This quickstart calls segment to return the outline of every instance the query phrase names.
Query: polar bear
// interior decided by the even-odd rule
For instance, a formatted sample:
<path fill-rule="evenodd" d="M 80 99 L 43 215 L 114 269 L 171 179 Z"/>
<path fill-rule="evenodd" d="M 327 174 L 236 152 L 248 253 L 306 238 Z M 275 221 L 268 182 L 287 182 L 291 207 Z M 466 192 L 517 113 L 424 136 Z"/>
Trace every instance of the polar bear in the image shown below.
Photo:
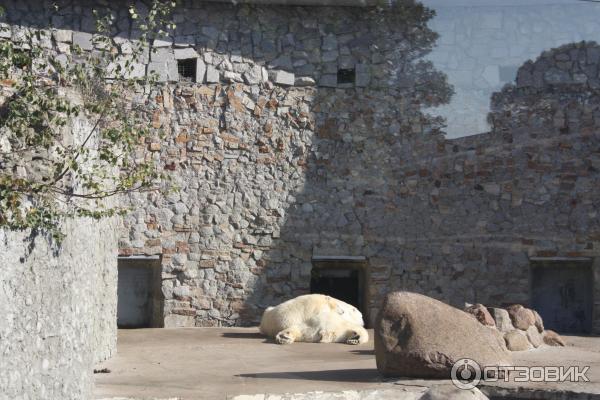
<path fill-rule="evenodd" d="M 368 333 L 364 327 L 362 315 L 359 310 L 349 304 L 328 296 L 319 294 L 309 294 L 300 296 L 265 310 L 261 321 L 260 330 L 262 334 L 274 338 L 278 344 L 289 344 L 297 342 L 344 343 L 356 345 L 368 341 Z"/>

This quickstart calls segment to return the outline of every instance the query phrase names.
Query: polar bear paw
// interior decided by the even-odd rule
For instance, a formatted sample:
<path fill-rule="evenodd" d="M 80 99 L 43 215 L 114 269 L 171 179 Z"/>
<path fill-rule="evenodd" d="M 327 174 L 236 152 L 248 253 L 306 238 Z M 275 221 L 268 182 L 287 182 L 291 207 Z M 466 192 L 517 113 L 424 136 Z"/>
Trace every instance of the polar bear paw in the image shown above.
<path fill-rule="evenodd" d="M 280 332 L 275 336 L 275 341 L 279 344 L 292 344 L 295 340 L 296 339 L 294 334 L 292 330 L 288 329 Z"/>

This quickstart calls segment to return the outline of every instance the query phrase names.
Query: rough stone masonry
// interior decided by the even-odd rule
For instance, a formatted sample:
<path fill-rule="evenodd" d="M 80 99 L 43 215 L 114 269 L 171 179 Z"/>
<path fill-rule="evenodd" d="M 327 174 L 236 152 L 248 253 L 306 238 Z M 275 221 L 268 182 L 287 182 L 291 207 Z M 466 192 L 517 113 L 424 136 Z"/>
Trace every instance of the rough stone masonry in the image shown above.
<path fill-rule="evenodd" d="M 427 27 L 430 11 L 408 1 L 390 9 L 350 7 L 302 7 L 263 5 L 234 5 L 183 1 L 175 12 L 176 32 L 154 44 L 159 49 L 136 68 L 140 74 L 147 65 L 164 81 L 147 107 L 148 125 L 165 131 L 168 137 L 147 142 L 135 157 L 156 157 L 179 189 L 166 197 L 139 193 L 128 200 L 137 207 L 125 220 L 120 241 L 120 255 L 159 255 L 161 259 L 164 326 L 226 326 L 255 324 L 265 307 L 308 291 L 314 256 L 363 256 L 368 260 L 367 316 L 372 320 L 386 292 L 395 289 L 413 290 L 459 306 L 465 301 L 496 305 L 513 302 L 530 303 L 530 257 L 597 257 L 600 236 L 598 221 L 598 45 L 587 43 L 575 44 L 550 51 L 520 69 L 518 82 L 492 97 L 491 133 L 450 141 L 443 138 L 443 121 L 422 112 L 423 108 L 448 102 L 452 92 L 443 73 L 421 59 L 433 46 L 437 35 Z M 47 26 L 50 19 L 59 29 L 53 31 L 51 46 L 66 53 L 71 42 L 93 52 L 91 8 L 98 4 L 81 1 L 63 2 L 59 16 L 41 10 L 32 0 L 7 5 L 12 40 L 19 40 L 21 30 Z M 125 58 L 135 34 L 123 3 L 106 4 L 117 18 L 116 35 Z M 595 263 L 595 331 L 600 330 L 600 268 Z M 180 79 L 177 60 L 195 60 L 194 78 Z"/>

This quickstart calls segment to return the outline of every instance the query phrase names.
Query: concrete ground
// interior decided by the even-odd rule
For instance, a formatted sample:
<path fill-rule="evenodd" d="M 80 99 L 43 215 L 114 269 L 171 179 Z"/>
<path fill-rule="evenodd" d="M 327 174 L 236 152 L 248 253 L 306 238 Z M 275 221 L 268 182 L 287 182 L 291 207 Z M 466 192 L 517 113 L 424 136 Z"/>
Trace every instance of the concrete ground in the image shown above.
<path fill-rule="evenodd" d="M 222 399 L 241 394 L 282 393 L 300 393 L 314 391 L 338 392 L 349 390 L 362 391 L 376 389 L 382 390 L 395 389 L 409 392 L 420 391 L 425 387 L 448 382 L 405 379 L 394 381 L 383 381 L 376 371 L 372 340 L 364 345 L 352 346 L 341 344 L 317 344 L 299 343 L 283 346 L 265 340 L 255 328 L 181 328 L 177 329 L 155 329 L 119 330 L 118 355 L 96 368 L 108 368 L 110 373 L 96 373 L 96 398 L 131 398 L 140 399 L 163 398 L 198 399 Z M 567 365 L 590 366 L 588 383 L 530 383 L 526 384 L 498 383 L 483 385 L 493 385 L 490 394 L 502 395 L 503 388 L 525 392 L 529 390 L 552 390 L 566 394 L 576 392 L 597 393 L 600 397 L 600 338 L 567 337 L 570 346 L 563 348 L 546 347 L 526 352 L 513 353 L 516 365 Z"/>

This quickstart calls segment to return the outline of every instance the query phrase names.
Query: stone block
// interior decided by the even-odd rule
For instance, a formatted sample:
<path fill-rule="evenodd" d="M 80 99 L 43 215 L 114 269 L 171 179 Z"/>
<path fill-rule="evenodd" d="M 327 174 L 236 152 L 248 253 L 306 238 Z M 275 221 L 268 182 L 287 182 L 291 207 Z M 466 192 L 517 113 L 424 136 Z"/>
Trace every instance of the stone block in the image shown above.
<path fill-rule="evenodd" d="M 9 24 L 4 23 L 0 23 L 0 38 L 6 39 L 10 39 L 12 35 L 11 29 Z"/>
<path fill-rule="evenodd" d="M 185 47 L 194 46 L 195 44 L 195 36 L 193 35 L 179 35 L 181 36 L 176 36 L 174 40 L 174 46 L 177 47 Z"/>
<path fill-rule="evenodd" d="M 73 32 L 72 39 L 74 45 L 78 46 L 83 50 L 88 51 L 93 49 L 93 35 L 89 33 L 85 32 Z"/>
<path fill-rule="evenodd" d="M 168 38 L 164 38 L 160 39 L 155 39 L 153 43 L 153 47 L 156 48 L 164 48 L 171 47 L 172 45 L 172 40 Z"/>
<path fill-rule="evenodd" d="M 322 62 L 324 62 L 324 63 L 337 61 L 339 54 L 337 51 L 327 51 L 329 52 L 324 52 L 322 55 Z"/>
<path fill-rule="evenodd" d="M 297 86 L 301 87 L 306 86 L 315 86 L 316 83 L 314 79 L 310 77 L 296 77 L 294 85 Z"/>
<path fill-rule="evenodd" d="M 323 38 L 323 42 L 321 48 L 325 51 L 337 50 L 338 45 L 337 36 L 333 34 L 329 34 L 324 37 Z"/>
<path fill-rule="evenodd" d="M 169 81 L 174 82 L 179 81 L 179 75 L 177 63 L 175 60 L 172 60 L 166 63 L 167 74 L 167 77 Z"/>
<path fill-rule="evenodd" d="M 269 67 L 274 69 L 279 68 L 289 70 L 293 68 L 291 58 L 289 55 L 283 55 L 273 60 L 269 63 Z"/>
<path fill-rule="evenodd" d="M 52 32 L 53 37 L 56 42 L 65 43 L 72 43 L 73 39 L 73 31 L 69 30 L 59 29 L 57 29 Z"/>
<path fill-rule="evenodd" d="M 176 60 L 189 59 L 198 58 L 199 56 L 197 52 L 192 48 L 183 48 L 179 49 L 175 49 L 174 52 L 174 56 Z"/>
<path fill-rule="evenodd" d="M 220 37 L 220 32 L 217 28 L 211 27 L 202 27 L 201 31 L 203 35 L 204 35 L 212 39 L 218 39 L 219 35 Z"/>
<path fill-rule="evenodd" d="M 219 72 L 214 66 L 210 65 L 208 65 L 206 71 L 206 82 L 209 83 L 218 83 L 220 80 L 220 76 Z"/>
<path fill-rule="evenodd" d="M 293 86 L 295 83 L 295 74 L 280 70 L 274 70 L 269 72 L 269 79 L 274 83 L 278 85 L 287 86 Z"/>
<path fill-rule="evenodd" d="M 198 58 L 196 62 L 196 82 L 199 83 L 203 83 L 206 73 L 207 68 L 206 65 L 202 59 Z"/>
<path fill-rule="evenodd" d="M 148 66 L 148 72 L 151 73 L 155 73 L 159 82 L 164 82 L 168 81 L 167 67 L 165 62 L 150 62 Z"/>
<path fill-rule="evenodd" d="M 333 74 L 328 74 L 321 76 L 321 77 L 319 81 L 319 86 L 326 87 L 337 87 L 337 75 Z"/>
<path fill-rule="evenodd" d="M 152 62 L 167 62 L 175 59 L 174 56 L 173 50 L 169 48 L 157 48 L 159 49 L 154 49 L 151 53 L 150 58 Z"/>

